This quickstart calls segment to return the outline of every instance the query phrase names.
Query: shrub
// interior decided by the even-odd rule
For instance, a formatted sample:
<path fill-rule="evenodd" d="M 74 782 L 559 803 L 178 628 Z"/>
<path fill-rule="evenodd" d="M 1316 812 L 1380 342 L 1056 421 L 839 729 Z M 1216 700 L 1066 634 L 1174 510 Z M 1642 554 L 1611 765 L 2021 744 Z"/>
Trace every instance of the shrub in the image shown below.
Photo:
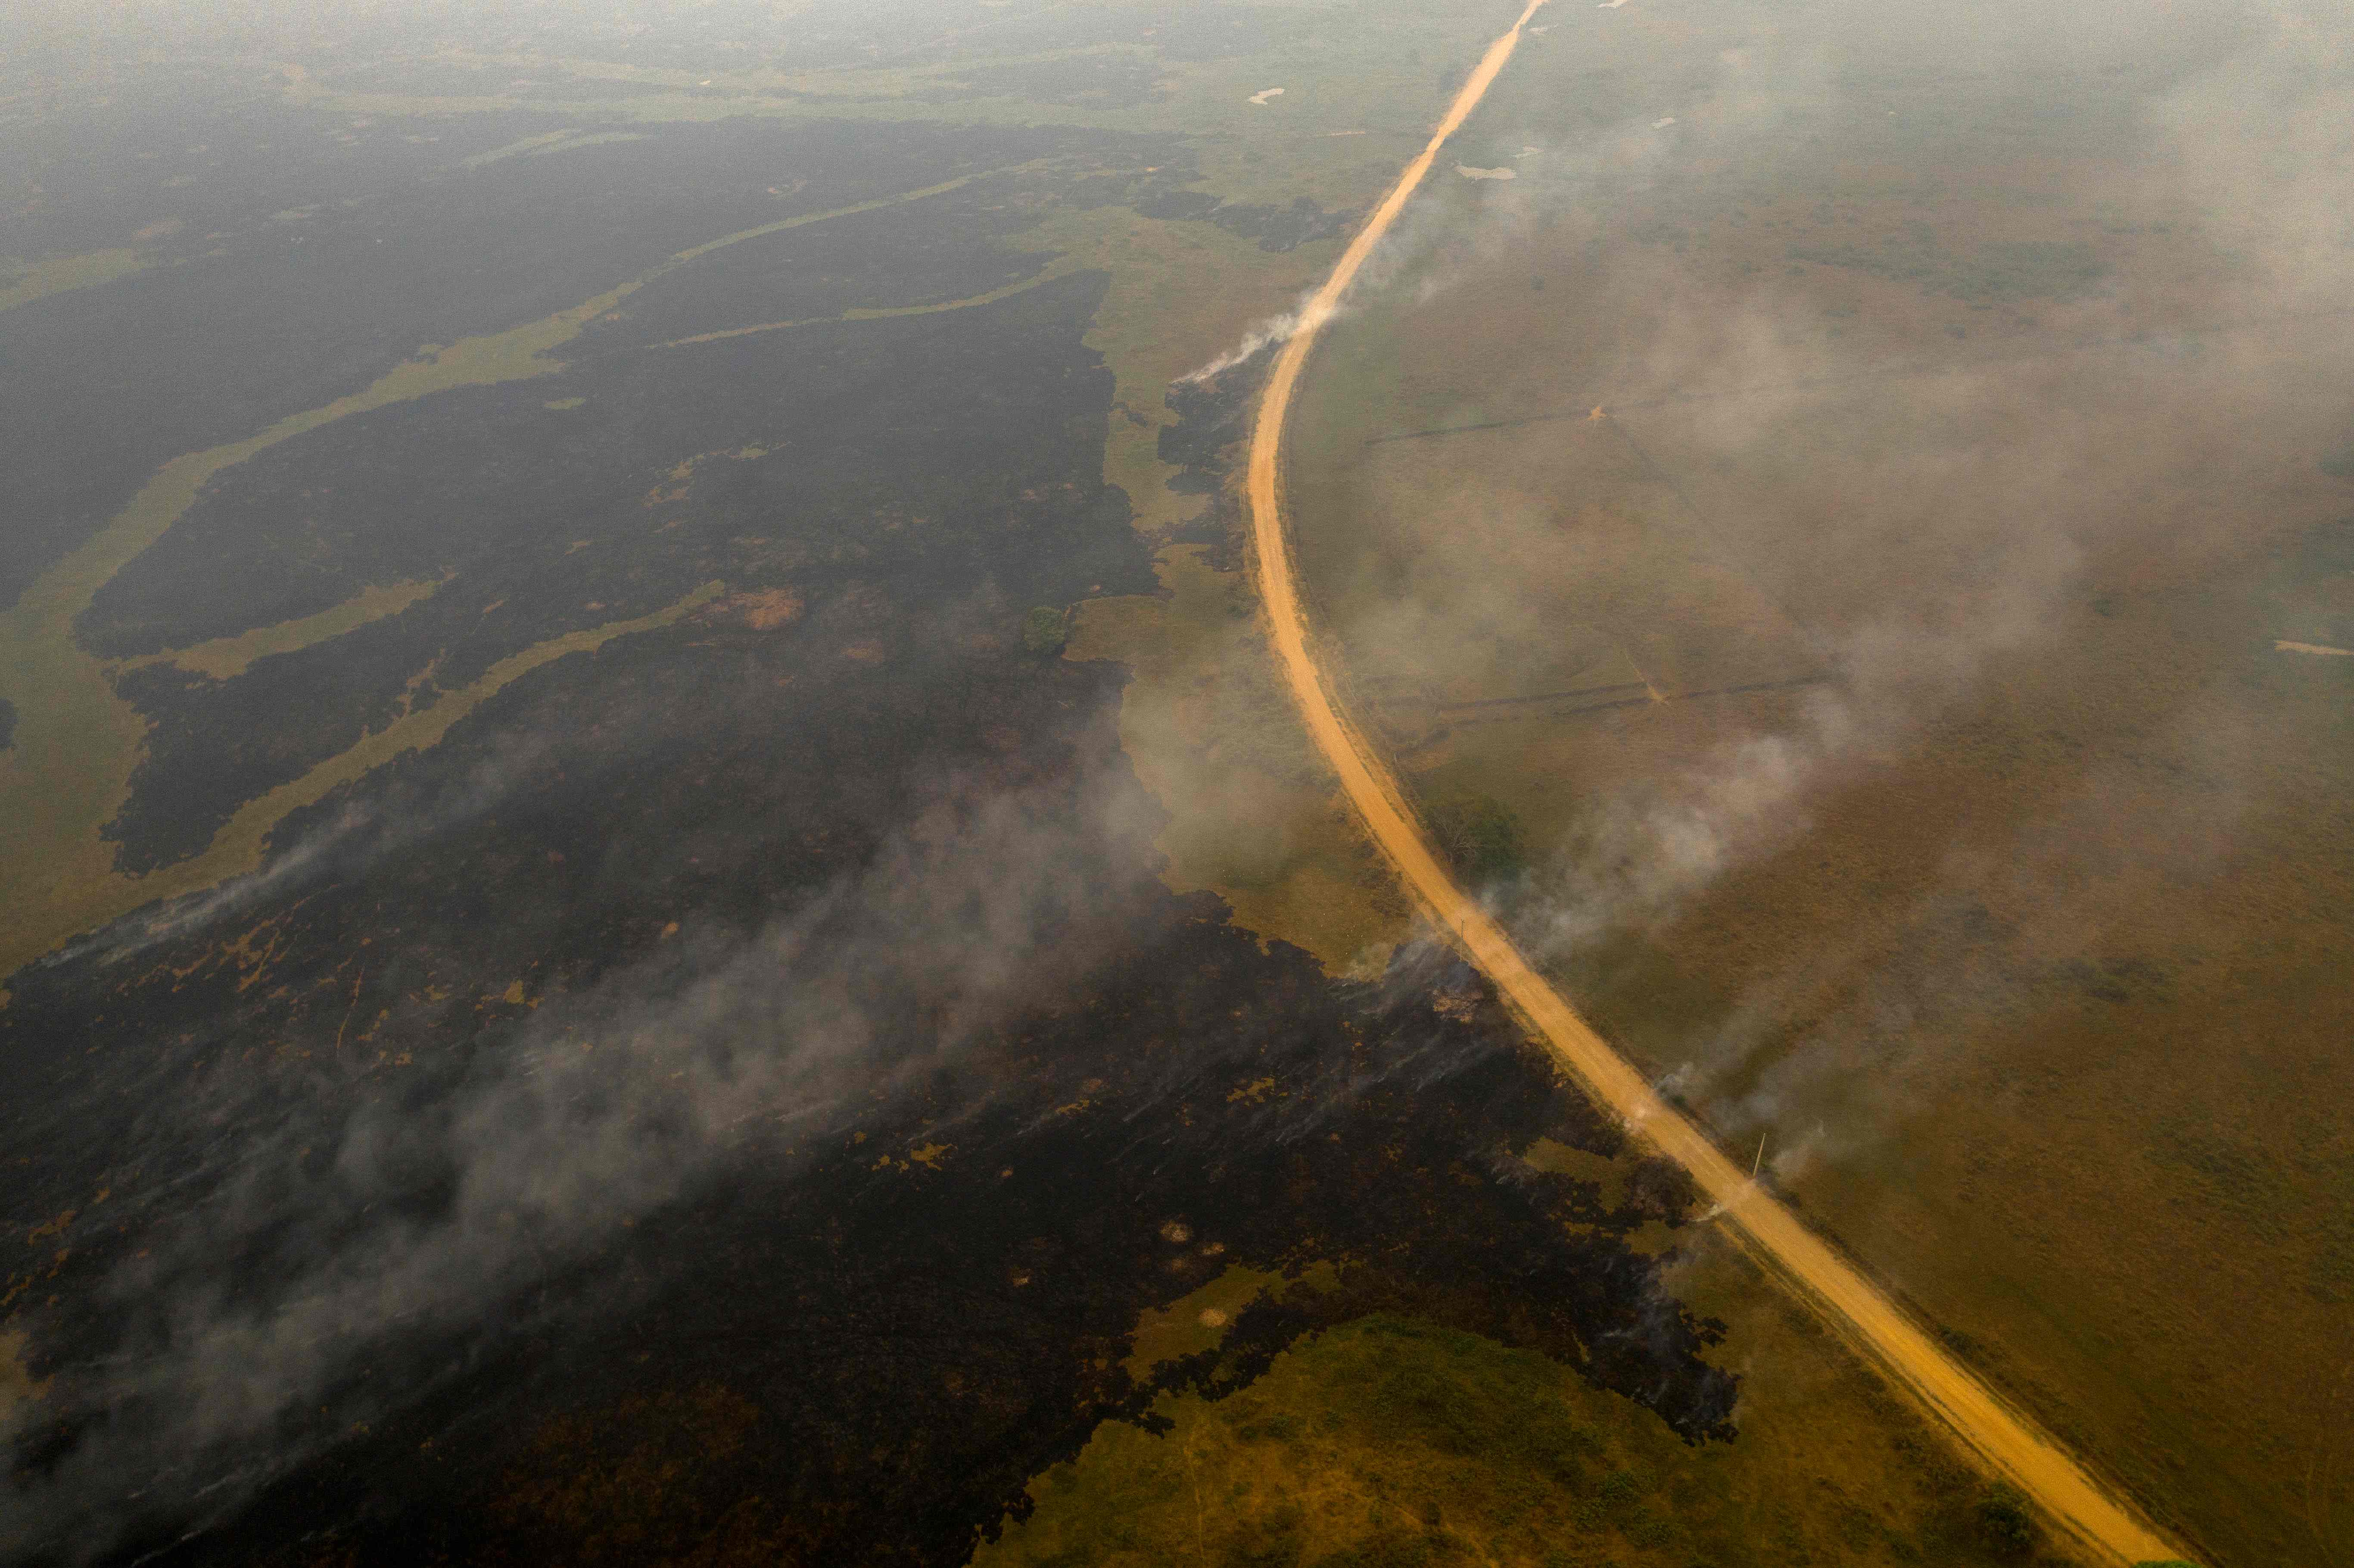
<path fill-rule="evenodd" d="M 1627 1200 L 1629 1205 L 1645 1214 L 1659 1219 L 1671 1226 L 1681 1225 L 1701 1192 L 1688 1171 L 1669 1157 L 1653 1155 L 1638 1163 L 1627 1181 Z"/>
<path fill-rule="evenodd" d="M 1646 1512 L 1638 1515 L 1625 1525 L 1622 1532 L 1632 1544 L 1654 1549 L 1667 1545 L 1676 1538 L 1676 1530 L 1673 1519 L 1662 1513 Z"/>
<path fill-rule="evenodd" d="M 1022 624 L 1021 638 L 1023 648 L 1034 654 L 1045 655 L 1059 653 L 1066 644 L 1068 634 L 1068 619 L 1063 610 L 1051 607 L 1038 607 L 1028 611 Z"/>
<path fill-rule="evenodd" d="M 1378 1533 L 1352 1546 L 1316 1559 L 1316 1568 L 1440 1568 L 1469 1560 L 1469 1553 L 1453 1538 L 1426 1531 L 1414 1532 L 1394 1530 Z"/>
<path fill-rule="evenodd" d="M 1975 1517 L 1978 1533 L 1985 1544 L 1999 1553 L 2006 1555 L 2021 1555 L 2034 1546 L 2038 1529 L 2027 1510 L 2023 1496 L 2013 1487 L 1999 1482 L 1990 1486 L 1976 1505 Z"/>
<path fill-rule="evenodd" d="M 1304 1517 L 1299 1508 L 1286 1505 L 1273 1510 L 1259 1522 L 1256 1530 L 1237 1535 L 1228 1542 L 1225 1554 L 1225 1568 L 1294 1568 L 1306 1553 L 1303 1535 Z"/>
<path fill-rule="evenodd" d="M 1621 1468 L 1614 1471 L 1603 1479 L 1598 1489 L 1598 1497 L 1608 1507 L 1620 1510 L 1629 1508 L 1645 1494 L 1645 1478 L 1630 1469 Z"/>

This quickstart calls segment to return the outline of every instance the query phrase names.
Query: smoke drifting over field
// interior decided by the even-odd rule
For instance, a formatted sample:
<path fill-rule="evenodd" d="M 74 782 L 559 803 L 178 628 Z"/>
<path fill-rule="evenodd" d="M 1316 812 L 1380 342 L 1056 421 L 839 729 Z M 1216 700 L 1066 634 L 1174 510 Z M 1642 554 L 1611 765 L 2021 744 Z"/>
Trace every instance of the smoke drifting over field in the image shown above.
<path fill-rule="evenodd" d="M 2342 1428 L 2312 1373 L 2336 1365 L 2354 1256 L 2340 1105 L 2349 906 L 2343 660 L 2298 651 L 2354 645 L 2354 22 L 2326 6 L 1805 6 L 1773 17 L 1635 3 L 1555 22 L 1465 133 L 1464 164 L 1514 168 L 1513 181 L 1441 180 L 1310 379 L 1290 480 L 1304 577 L 1366 715 L 1436 817 L 1487 797 L 1520 818 L 1525 867 L 1490 875 L 1497 910 L 1610 1037 L 1744 1157 L 1764 1139 L 1786 1192 L 2006 1375 L 2018 1375 L 2212 1560 L 2326 1562 L 2344 1541 L 2274 1528 L 2309 1505 L 2263 1457 Z"/>
<path fill-rule="evenodd" d="M 2190 334 L 2341 309 L 2354 278 L 2354 228 L 2341 198 L 2354 162 L 2354 29 L 2336 13 L 2125 5 L 2065 8 L 1980 5 L 1935 8 L 1819 5 L 1759 43 L 1720 54 L 1712 80 L 1691 97 L 1632 104 L 1581 136 L 1526 111 L 1534 87 L 1474 122 L 1469 157 L 1520 144 L 1522 179 L 1439 192 L 1391 249 L 1390 298 L 1468 319 L 1533 257 L 1590 250 L 1596 267 L 1566 281 L 1592 333 L 1585 357 L 1558 333 L 1532 333 L 1546 364 L 1487 363 L 1494 395 L 1430 420 L 1442 427 L 1597 403 L 1616 410 L 1645 453 L 1659 445 L 1697 508 L 1671 521 L 1795 618 L 1830 677 L 1761 730 L 1731 717 L 1700 757 L 1589 801 L 1522 929 L 1544 952 L 1566 958 L 1616 931 L 1660 927 L 1732 871 L 1789 845 L 1837 789 L 1910 750 L 2052 637 L 2065 610 L 2126 572 L 2172 578 L 2242 547 L 2212 504 L 2238 484 L 2286 493 L 2312 476 L 2265 471 L 2275 452 L 2247 450 L 2250 419 L 2273 418 L 2280 336 L 2223 334 L 2088 371 L 2071 345 Z M 1560 614 L 1469 539 L 1553 551 L 1582 499 L 1513 477 L 1413 499 L 1431 519 L 1414 597 L 1363 610 L 1341 630 L 1394 681 L 1464 686 L 1436 629 L 1481 626 L 1514 640 Z M 1999 132 L 2004 116 L 2049 127 L 2050 159 L 2028 178 L 2061 239 L 2011 239 L 2034 221 L 1994 210 L 1982 248 L 1940 200 L 2031 154 Z M 1865 338 L 1823 313 L 1833 288 L 1978 305 L 1946 344 L 1917 328 Z M 1720 252 L 1770 214 L 1794 239 L 1789 274 L 1727 283 Z M 2153 259 L 2094 257 L 2107 233 L 2173 233 L 2180 244 Z M 2346 342 L 2349 319 L 2332 313 L 2306 328 L 2306 344 Z M 1814 427 L 1831 398 L 1850 424 L 1829 450 Z M 2182 722 L 2196 735 L 2224 711 L 2190 696 Z M 1637 248 L 1615 242 L 1640 211 L 1659 238 Z M 1967 132 L 1942 149 L 1935 128 L 1905 136 L 1914 117 Z M 2354 411 L 2312 408 L 2311 442 Z"/>
<path fill-rule="evenodd" d="M 688 928 L 648 959 L 535 1013 L 510 1047 L 438 1089 L 287 1099 L 280 1084 L 216 1074 L 210 1090 L 151 1125 L 145 1158 L 166 1161 L 196 1128 L 228 1128 L 177 1181 L 207 1196 L 105 1281 L 102 1312 L 127 1326 L 101 1359 L 58 1372 L 43 1406 L 19 1406 L 19 1417 L 101 1417 L 48 1474 L 14 1497 L 0 1550 L 70 1538 L 99 1550 L 142 1495 L 165 1505 L 217 1490 L 228 1506 L 334 1435 L 411 1402 L 468 1361 L 479 1324 L 498 1321 L 508 1334 L 626 1287 L 579 1282 L 577 1266 L 628 1226 L 730 1170 L 758 1160 L 764 1180 L 781 1180 L 1013 1007 L 1070 988 L 1120 935 L 1117 911 L 1142 858 L 1138 799 L 1104 783 L 1074 811 L 1063 789 L 977 794 L 949 783 L 870 863 L 753 934 Z M 425 837 L 437 824 L 419 822 L 376 850 Z M 478 812 L 481 790 L 463 787 L 451 804 Z"/>
<path fill-rule="evenodd" d="M 1553 365 L 1559 402 L 1630 406 L 1700 397 L 1677 440 L 1680 461 L 1757 461 L 1830 387 L 1917 365 L 1934 377 L 1906 387 L 1921 418 L 1959 438 L 1922 450 L 1852 441 L 1838 493 L 1796 489 L 1812 510 L 1797 537 L 1790 515 L 1707 498 L 1707 541 L 1777 600 L 1800 600 L 1838 677 L 1770 735 L 1740 736 L 1654 800 L 1598 804 L 1579 888 L 1558 916 L 1558 939 L 1574 945 L 1594 927 L 1668 916 L 1683 895 L 1795 832 L 1805 797 L 1841 766 L 1903 749 L 2004 662 L 2051 634 L 2056 610 L 2126 555 L 2179 569 L 2230 546 L 2195 510 L 2167 498 L 2151 468 L 2190 478 L 2235 463 L 2241 412 L 2272 369 L 2274 345 L 2222 337 L 2191 376 L 2127 367 L 2113 408 L 2087 409 L 2047 349 L 2025 343 L 1924 353 L 1924 343 L 1842 347 L 1824 335 L 1819 300 L 1770 280 L 1735 299 L 1692 274 L 1705 258 L 1680 248 L 1625 254 L 1586 286 L 1635 327 L 1588 365 Z M 2076 75 L 2135 81 L 2135 126 L 2093 139 L 2100 152 L 2130 156 L 2130 198 L 2082 187 L 2066 200 L 2158 226 L 2213 219 L 2205 245 L 2230 255 L 2190 276 L 2115 270 L 2086 294 L 2008 297 L 2063 343 L 2116 330 L 2192 332 L 2340 304 L 2354 276 L 2354 228 L 2339 197 L 2354 159 L 2354 65 L 2343 20 L 2264 11 L 2114 5 L 2052 14 L 2042 7 L 1944 7 L 1936 64 L 2031 81 L 2021 99 L 2070 110 Z M 1768 58 L 1728 51 L 1713 88 L 1674 108 L 1674 134 L 1656 134 L 1640 116 L 1564 147 L 1553 127 L 1529 127 L 1543 176 L 1479 192 L 1474 230 L 1439 255 L 1448 215 L 1435 202 L 1397 264 L 1419 302 L 1489 280 L 1497 254 L 1595 236 L 1693 160 L 1756 157 L 1772 136 L 1835 135 L 1884 93 L 1927 63 L 1911 23 L 1882 7 L 1818 7 Z M 1455 496 L 1457 509 L 1551 531 L 1567 497 L 1508 490 Z M 1468 591 L 1440 611 L 1484 625 L 1529 621 L 1513 584 L 1481 584 L 1471 562 Z M 1846 585 L 1805 576 L 1833 559 L 1868 560 L 1901 541 L 1913 575 L 1856 570 Z M 1767 164 L 1780 175 L 1819 175 L 1843 150 Z M 2346 320 L 2332 318 L 2313 331 L 2342 340 Z M 2114 89 L 2092 111 L 2116 118 Z M 1526 410 L 1478 405 L 1490 419 Z M 1762 196 L 1756 178 L 1730 206 Z"/>

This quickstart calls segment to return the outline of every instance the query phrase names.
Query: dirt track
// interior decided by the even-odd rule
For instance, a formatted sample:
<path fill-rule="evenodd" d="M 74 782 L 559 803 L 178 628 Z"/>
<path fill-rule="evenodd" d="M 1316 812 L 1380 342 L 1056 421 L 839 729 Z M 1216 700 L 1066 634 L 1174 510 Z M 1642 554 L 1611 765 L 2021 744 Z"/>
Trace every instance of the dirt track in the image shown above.
<path fill-rule="evenodd" d="M 1574 1076 L 1688 1170 L 1752 1255 L 1818 1309 L 1843 1337 L 1913 1394 L 1987 1466 L 2027 1492 L 2052 1525 L 2103 1556 L 2128 1563 L 2176 1558 L 2181 1554 L 2035 1425 L 1946 1352 L 1865 1277 L 1755 1184 L 1692 1122 L 1666 1104 L 1521 956 L 1502 929 L 1458 887 L 1438 860 L 1397 781 L 1331 695 L 1310 650 L 1280 506 L 1280 447 L 1290 402 L 1315 337 L 1451 136 L 1484 96 L 1543 0 L 1531 0 L 1515 25 L 1490 46 L 1423 151 L 1406 168 L 1307 306 L 1274 366 L 1254 427 L 1246 479 L 1261 590 L 1284 674 L 1311 733 L 1371 832 L 1421 903 L 1511 1001 Z"/>

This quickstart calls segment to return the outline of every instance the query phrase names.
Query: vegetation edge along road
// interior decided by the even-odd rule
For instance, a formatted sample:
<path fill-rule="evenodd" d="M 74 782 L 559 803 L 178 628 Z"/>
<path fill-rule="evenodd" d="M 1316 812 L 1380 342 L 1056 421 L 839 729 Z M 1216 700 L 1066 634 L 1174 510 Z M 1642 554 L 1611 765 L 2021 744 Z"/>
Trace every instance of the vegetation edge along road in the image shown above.
<path fill-rule="evenodd" d="M 1246 479 L 1258 579 L 1274 646 L 1304 721 L 1365 825 L 1414 895 L 1521 1013 L 1568 1072 L 1691 1173 L 1751 1255 L 1819 1312 L 1841 1336 L 1914 1397 L 1986 1466 L 2020 1489 L 2058 1528 L 2105 1556 L 2127 1563 L 2179 1559 L 2181 1553 L 2038 1425 L 1947 1351 L 1875 1285 L 1726 1158 L 1695 1123 L 1661 1099 L 1643 1075 L 1614 1051 L 1524 959 L 1503 930 L 1446 871 L 1396 779 L 1344 712 L 1311 653 L 1280 503 L 1280 446 L 1296 385 L 1317 334 L 1450 138 L 1484 96 L 1544 0 L 1530 0 L 1515 24 L 1490 46 L 1420 154 L 1410 163 L 1305 306 L 1273 366 L 1253 428 Z"/>

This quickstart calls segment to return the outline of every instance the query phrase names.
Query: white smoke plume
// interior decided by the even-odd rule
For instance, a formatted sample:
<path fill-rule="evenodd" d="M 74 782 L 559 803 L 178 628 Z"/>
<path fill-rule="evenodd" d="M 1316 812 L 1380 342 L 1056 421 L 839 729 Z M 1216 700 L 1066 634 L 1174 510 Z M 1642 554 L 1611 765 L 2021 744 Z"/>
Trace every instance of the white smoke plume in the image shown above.
<path fill-rule="evenodd" d="M 16 1482 L 0 1520 L 0 1556 L 70 1541 L 97 1552 L 148 1498 L 202 1498 L 226 1510 L 393 1398 L 414 1401 L 451 1363 L 406 1349 L 470 1333 L 489 1316 L 532 1313 L 524 1293 L 755 1150 L 768 1177 L 790 1170 L 1027 999 L 1076 982 L 1119 937 L 1123 868 L 1149 864 L 1147 810 L 1132 793 L 1101 781 L 1073 817 L 1066 790 L 969 796 L 952 783 L 866 865 L 753 934 L 687 930 L 638 965 L 534 1013 L 518 1039 L 427 1104 L 398 1093 L 292 1108 L 246 1075 L 179 1103 L 188 1127 L 217 1126 L 206 1170 L 176 1184 L 206 1198 L 153 1227 L 148 1245 L 104 1284 L 108 1310 L 132 1324 L 125 1342 L 102 1362 L 58 1368 L 48 1397 L 12 1414 L 104 1412 L 104 1421 L 48 1476 Z M 877 1002 L 923 998 L 924 1028 L 880 1022 Z M 366 1366 L 394 1374 L 356 1385 Z"/>
<path fill-rule="evenodd" d="M 1193 385 L 1208 380 L 1272 347 L 1287 342 L 1300 330 L 1313 291 L 1304 293 L 1291 310 L 1263 318 L 1250 326 L 1234 345 L 1195 369 L 1177 378 L 1179 385 Z"/>

